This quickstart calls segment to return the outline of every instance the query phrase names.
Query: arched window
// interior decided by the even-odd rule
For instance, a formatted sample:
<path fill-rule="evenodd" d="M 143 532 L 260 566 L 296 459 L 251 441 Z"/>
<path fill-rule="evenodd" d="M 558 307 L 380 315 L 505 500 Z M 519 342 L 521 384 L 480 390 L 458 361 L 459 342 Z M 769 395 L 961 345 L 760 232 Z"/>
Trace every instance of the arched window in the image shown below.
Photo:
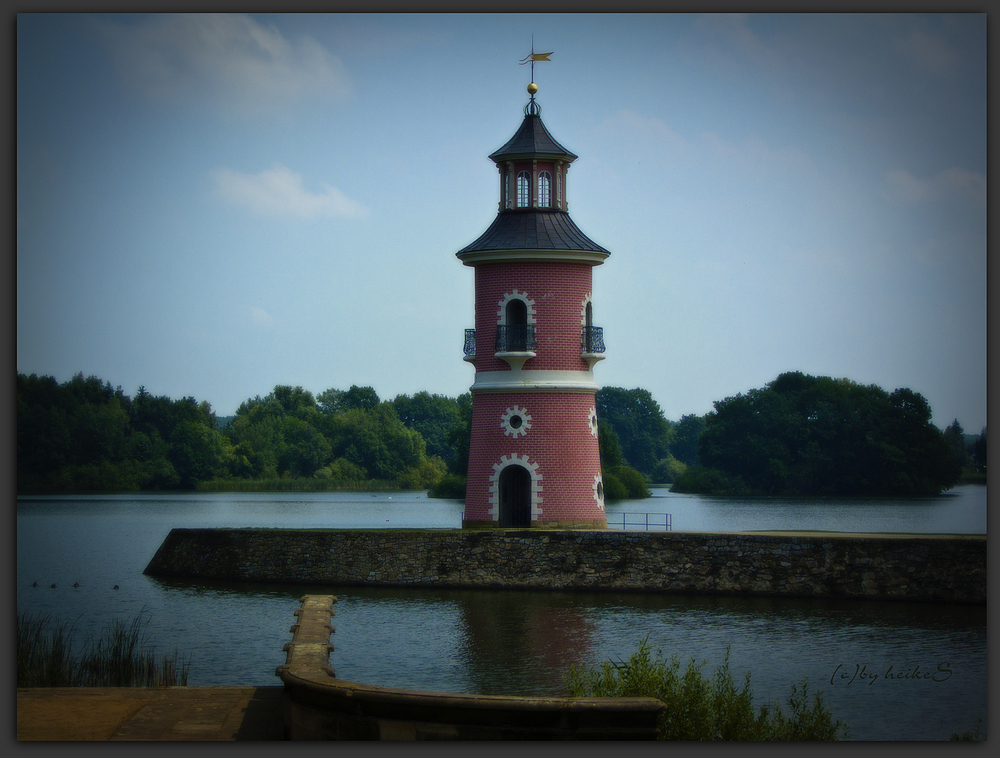
<path fill-rule="evenodd" d="M 530 207 L 530 176 L 527 172 L 521 171 L 517 177 L 517 203 L 518 207 Z"/>
<path fill-rule="evenodd" d="M 538 207 L 551 207 L 551 176 L 548 171 L 544 171 L 539 174 L 538 183 Z"/>
<path fill-rule="evenodd" d="M 527 307 L 525 301 L 514 298 L 507 303 L 505 315 L 506 327 L 507 351 L 515 352 L 528 350 Z"/>

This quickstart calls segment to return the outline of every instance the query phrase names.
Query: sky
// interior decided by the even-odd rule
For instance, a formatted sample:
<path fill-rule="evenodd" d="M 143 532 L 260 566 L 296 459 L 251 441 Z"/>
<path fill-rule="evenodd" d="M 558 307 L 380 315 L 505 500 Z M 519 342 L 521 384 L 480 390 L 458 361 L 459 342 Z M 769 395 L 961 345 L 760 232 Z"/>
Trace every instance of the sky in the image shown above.
<path fill-rule="evenodd" d="M 593 274 L 594 323 L 604 328 L 606 359 L 594 367 L 599 385 L 648 389 L 669 420 L 712 411 L 714 402 L 764 385 L 793 370 L 922 393 L 942 429 L 957 418 L 968 434 L 986 426 L 986 15 L 436 14 L 149 15 L 19 14 L 16 23 L 16 371 L 68 380 L 75 374 L 94 375 L 125 391 L 208 401 L 219 416 L 232 415 L 243 401 L 288 384 L 314 392 L 371 385 L 383 400 L 424 391 L 454 397 L 469 390 L 475 369 L 462 359 L 464 329 L 474 326 L 473 271 L 454 257 L 496 218 L 500 181 L 488 155 L 510 139 L 522 121 L 531 69 L 518 63 L 533 49 L 554 54 L 533 69 L 543 121 L 556 140 L 578 156 L 566 180 L 570 216 L 585 234 L 612 254 Z"/>

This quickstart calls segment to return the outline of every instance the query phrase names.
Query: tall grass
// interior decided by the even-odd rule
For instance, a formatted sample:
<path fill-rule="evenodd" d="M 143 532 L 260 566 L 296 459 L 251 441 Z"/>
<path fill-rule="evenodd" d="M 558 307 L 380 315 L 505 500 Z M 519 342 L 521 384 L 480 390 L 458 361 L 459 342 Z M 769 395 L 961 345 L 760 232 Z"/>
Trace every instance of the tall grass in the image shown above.
<path fill-rule="evenodd" d="M 395 480 L 360 480 L 326 479 L 301 477 L 296 479 L 218 479 L 198 482 L 194 488 L 198 491 L 242 492 L 287 491 L 385 491 L 402 489 Z"/>
<path fill-rule="evenodd" d="M 572 666 L 563 677 L 569 697 L 655 697 L 667 705 L 658 725 L 658 740 L 774 741 L 829 740 L 847 739 L 847 724 L 834 720 L 817 693 L 810 702 L 806 681 L 799 687 L 792 685 L 789 699 L 790 715 L 786 716 L 780 705 L 762 706 L 755 714 L 749 671 L 741 688 L 736 685 L 729 670 L 729 652 L 710 680 L 700 673 L 704 662 L 698 664 L 692 659 L 682 673 L 679 660 L 675 655 L 667 662 L 659 651 L 653 656 L 646 638 L 625 663 L 604 662 L 599 668 L 588 669 Z"/>
<path fill-rule="evenodd" d="M 157 656 L 156 651 L 149 647 L 145 629 L 149 619 L 142 612 L 130 621 L 116 619 L 103 629 L 100 637 L 84 647 L 78 657 L 73 654 L 73 628 L 64 623 L 55 625 L 48 615 L 36 617 L 26 614 L 17 614 L 17 687 L 145 687 L 186 686 L 188 677 L 188 662 L 179 660 L 179 654 Z"/>

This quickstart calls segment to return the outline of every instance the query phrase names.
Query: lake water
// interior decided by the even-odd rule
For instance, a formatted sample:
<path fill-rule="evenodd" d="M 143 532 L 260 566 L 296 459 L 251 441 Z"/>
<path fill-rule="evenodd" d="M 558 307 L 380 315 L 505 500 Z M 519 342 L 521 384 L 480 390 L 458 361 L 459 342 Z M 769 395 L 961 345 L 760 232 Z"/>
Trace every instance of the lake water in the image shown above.
<path fill-rule="evenodd" d="M 826 706 L 849 724 L 853 740 L 946 740 L 952 732 L 970 730 L 986 711 L 986 608 L 882 602 L 699 597 L 640 594 L 396 589 L 171 581 L 143 576 L 142 571 L 172 527 L 460 528 L 463 505 L 457 501 L 428 499 L 424 493 L 388 493 L 191 493 L 17 498 L 17 609 L 72 623 L 82 638 L 96 634 L 112 619 L 147 613 L 149 641 L 164 653 L 177 649 L 190 660 L 190 686 L 274 685 L 299 599 L 305 592 L 337 594 L 331 662 L 340 678 L 379 685 L 488 694 L 562 694 L 562 675 L 568 666 L 627 658 L 643 637 L 667 656 L 707 661 L 706 674 L 716 669 L 729 647 L 731 669 L 737 682 L 750 670 L 757 704 L 787 699 L 791 685 L 808 678 L 810 692 L 821 690 Z M 652 499 L 608 505 L 609 520 L 623 513 L 671 513 L 674 531 L 798 530 L 986 534 L 986 488 L 964 485 L 937 499 L 863 501 L 779 499 L 740 500 L 678 495 L 657 488 Z"/>

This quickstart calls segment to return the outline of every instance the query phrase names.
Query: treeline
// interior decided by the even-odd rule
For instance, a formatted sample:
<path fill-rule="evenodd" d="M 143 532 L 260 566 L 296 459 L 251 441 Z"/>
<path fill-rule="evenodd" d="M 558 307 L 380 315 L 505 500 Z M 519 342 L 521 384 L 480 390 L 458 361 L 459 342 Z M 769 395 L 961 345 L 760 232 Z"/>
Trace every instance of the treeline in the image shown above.
<path fill-rule="evenodd" d="M 434 496 L 464 498 L 473 399 L 469 393 L 453 398 L 422 392 L 384 402 L 371 387 L 332 388 L 316 395 L 300 387 L 280 385 L 265 397 L 253 397 L 221 423 L 208 402 L 151 395 L 141 386 L 133 398 L 96 377 L 78 374 L 60 386 L 53 377 L 17 374 L 17 488 L 20 493 L 192 489 L 300 489 L 379 488 L 429 489 Z M 794 372 L 783 374 L 764 388 L 716 402 L 713 413 L 670 421 L 647 390 L 606 387 L 597 391 L 598 438 L 607 499 L 647 497 L 649 483 L 672 483 L 675 491 L 756 494 L 937 494 L 963 477 L 986 479 L 986 434 L 967 436 L 956 420 L 943 433 L 930 423 L 930 408 L 920 395 L 906 389 L 888 393 L 878 387 Z"/>
<path fill-rule="evenodd" d="M 462 435 L 472 397 L 447 398 L 423 392 L 382 402 L 372 388 L 355 386 L 346 391 L 330 389 L 316 397 L 300 387 L 278 386 L 269 395 L 245 401 L 223 430 L 209 403 L 188 397 L 177 400 L 150 394 L 141 386 L 134 398 L 96 377 L 78 374 L 60 386 L 53 377 L 17 374 L 17 490 L 22 493 L 191 489 L 196 488 L 275 488 L 294 480 L 304 488 L 375 487 L 427 488 L 442 478 L 450 465 L 464 474 L 468 443 L 462 451 Z"/>
<path fill-rule="evenodd" d="M 931 408 L 920 394 L 904 388 L 890 393 L 875 385 L 864 386 L 850 380 L 811 376 L 789 371 L 762 388 L 714 402 L 714 411 L 704 417 L 704 429 L 698 439 L 698 463 L 678 475 L 673 491 L 723 494 L 872 496 L 934 496 L 955 485 L 961 477 L 986 479 L 986 429 L 970 442 L 956 419 L 943 433 L 931 423 Z"/>

